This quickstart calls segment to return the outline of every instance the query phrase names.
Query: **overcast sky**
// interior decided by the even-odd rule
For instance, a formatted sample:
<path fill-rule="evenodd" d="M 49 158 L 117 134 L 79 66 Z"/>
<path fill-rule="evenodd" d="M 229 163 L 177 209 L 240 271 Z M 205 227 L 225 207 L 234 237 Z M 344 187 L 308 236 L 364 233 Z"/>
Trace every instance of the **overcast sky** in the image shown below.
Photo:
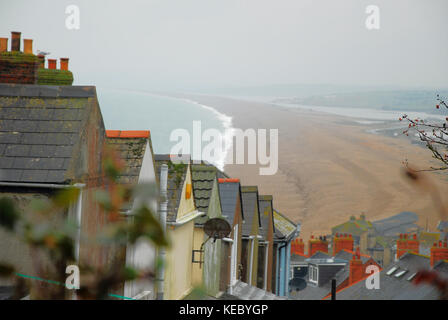
<path fill-rule="evenodd" d="M 70 69 L 74 72 L 76 84 L 92 84 L 111 87 L 149 89 L 187 89 L 196 88 L 296 83 L 303 84 L 345 84 L 447 87 L 448 62 L 447 19 L 448 1 L 444 0 L 251 0 L 133 0 L 122 1 L 102 0 L 71 1 L 59 0 L 1 0 L 0 5 L 0 36 L 5 37 L 12 31 L 22 31 L 22 38 L 34 38 L 34 49 L 52 52 L 51 58 L 70 57 Z M 68 30 L 65 26 L 65 7 L 71 4 L 79 5 L 80 12 L 80 30 Z M 365 27 L 366 7 L 372 3 L 380 8 L 380 30 L 369 30 Z"/>

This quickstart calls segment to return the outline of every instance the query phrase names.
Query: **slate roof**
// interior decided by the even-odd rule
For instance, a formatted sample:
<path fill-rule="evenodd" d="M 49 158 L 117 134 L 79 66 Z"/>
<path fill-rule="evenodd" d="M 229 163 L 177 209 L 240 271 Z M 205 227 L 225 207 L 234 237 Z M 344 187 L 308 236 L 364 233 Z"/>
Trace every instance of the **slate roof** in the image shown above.
<path fill-rule="evenodd" d="M 233 225 L 234 218 L 236 211 L 236 206 L 238 197 L 241 197 L 240 188 L 240 182 L 224 182 L 219 184 L 219 193 L 221 202 L 222 212 L 223 217 L 225 218 L 230 225 Z M 241 206 L 241 199 L 240 204 Z M 242 207 L 241 210 L 242 213 Z"/>
<path fill-rule="evenodd" d="M 303 264 L 307 264 L 306 259 L 308 259 L 309 258 L 305 255 L 303 255 L 292 253 L 290 259 L 292 265 Z"/>
<path fill-rule="evenodd" d="M 402 212 L 395 215 L 384 219 L 372 222 L 372 224 L 378 234 L 388 237 L 396 236 L 398 234 L 403 233 L 407 233 L 418 228 L 416 224 L 418 220 L 417 214 L 410 212 Z"/>
<path fill-rule="evenodd" d="M 438 299 L 438 292 L 434 287 L 427 285 L 415 285 L 408 279 L 417 272 L 424 269 L 429 269 L 429 258 L 424 256 L 411 253 L 405 253 L 399 260 L 380 272 L 380 290 L 367 289 L 363 280 L 351 286 L 344 289 L 337 293 L 337 299 L 342 300 L 427 300 Z M 388 276 L 387 274 L 395 265 L 399 268 Z M 446 276 L 445 266 L 441 263 L 441 270 Z M 401 271 L 406 272 L 397 278 Z"/>
<path fill-rule="evenodd" d="M 108 129 L 106 132 L 106 143 L 111 146 L 119 153 L 120 157 L 124 162 L 124 167 L 118 179 L 119 183 L 127 185 L 133 185 L 137 184 L 147 144 L 149 145 L 149 130 L 148 133 L 148 138 L 143 137 L 131 138 L 113 135 Z M 131 131 L 126 131 L 128 137 Z"/>
<path fill-rule="evenodd" d="M 321 251 L 317 251 L 313 256 L 309 257 L 309 259 L 327 259 L 331 257 L 330 255 Z"/>
<path fill-rule="evenodd" d="M 0 300 L 8 300 L 12 298 L 14 294 L 14 287 L 12 286 L 0 286 Z"/>
<path fill-rule="evenodd" d="M 269 219 L 273 220 L 272 213 L 273 208 L 272 205 L 272 196 L 260 195 L 258 200 L 261 226 L 260 235 L 266 240 L 268 239 L 269 227 Z"/>
<path fill-rule="evenodd" d="M 336 286 L 338 286 L 348 279 L 350 268 L 349 263 L 354 253 L 347 250 L 342 250 L 332 258 L 329 255 L 322 252 L 318 252 L 309 259 L 304 259 L 299 256 L 295 258 L 295 262 L 291 256 L 291 261 L 298 265 L 303 265 L 308 263 L 313 264 L 330 266 L 330 269 L 325 270 L 326 275 L 323 280 L 321 273 L 321 269 L 319 269 L 319 280 L 321 283 L 317 286 L 307 282 L 307 286 L 302 290 L 292 293 L 292 298 L 302 300 L 319 300 L 324 298 L 331 293 L 331 279 L 336 279 Z M 372 257 L 365 255 L 361 255 L 361 260 L 364 265 Z M 360 282 L 364 284 L 364 280 Z"/>
<path fill-rule="evenodd" d="M 170 155 L 166 154 L 157 154 L 154 155 L 156 170 L 156 176 L 160 177 L 161 168 L 162 164 L 167 164 L 168 166 L 167 196 L 168 200 L 168 204 L 167 221 L 171 222 L 175 222 L 177 218 L 177 213 L 180 203 L 183 185 L 185 181 L 189 163 L 189 160 L 185 160 L 184 162 L 177 164 L 172 164 Z"/>
<path fill-rule="evenodd" d="M 241 281 L 237 281 L 237 283 L 233 286 L 232 291 L 232 295 L 242 300 L 287 300 L 287 298 L 278 296 L 274 294 Z"/>
<path fill-rule="evenodd" d="M 241 186 L 242 198 L 242 204 L 244 217 L 245 217 L 242 230 L 242 236 L 250 236 L 252 231 L 252 225 L 255 213 L 258 217 L 258 227 L 261 227 L 260 223 L 258 205 L 258 188 L 255 186 Z"/>
<path fill-rule="evenodd" d="M 202 211 L 207 213 L 214 183 L 216 180 L 216 168 L 212 166 L 200 165 L 192 165 L 191 168 L 193 188 L 194 197 L 196 206 L 198 210 Z"/>
<path fill-rule="evenodd" d="M 0 181 L 8 182 L 68 184 L 77 178 L 72 159 L 80 154 L 78 143 L 84 130 L 91 111 L 98 104 L 95 87 L 81 86 L 51 86 L 0 84 Z"/>
<path fill-rule="evenodd" d="M 295 224 L 281 213 L 274 209 L 273 212 L 274 225 L 275 233 L 275 237 L 278 239 L 288 238 L 294 235 L 297 229 L 297 225 Z"/>
<path fill-rule="evenodd" d="M 324 267 L 319 267 L 319 280 L 320 284 L 318 286 L 307 281 L 306 283 L 306 287 L 301 290 L 291 292 L 291 298 L 298 300 L 320 300 L 327 296 L 331 291 L 331 279 L 336 279 L 336 284 L 338 285 L 342 283 L 347 277 L 343 269 L 348 269 L 347 262 L 344 260 L 339 259 L 335 259 L 331 262 L 323 262 L 323 260 L 329 260 L 327 259 L 313 259 L 315 260 L 309 263 L 322 265 Z"/>

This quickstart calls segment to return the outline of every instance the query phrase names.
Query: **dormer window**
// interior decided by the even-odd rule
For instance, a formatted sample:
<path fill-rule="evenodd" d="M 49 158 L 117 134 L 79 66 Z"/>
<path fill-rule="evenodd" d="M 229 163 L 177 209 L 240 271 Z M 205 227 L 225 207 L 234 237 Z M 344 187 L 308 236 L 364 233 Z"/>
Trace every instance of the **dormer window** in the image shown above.
<path fill-rule="evenodd" d="M 395 277 L 398 278 L 402 276 L 408 272 L 408 270 L 403 270 L 395 274 Z"/>
<path fill-rule="evenodd" d="M 318 267 L 316 266 L 310 265 L 309 270 L 309 281 L 316 284 L 318 283 Z"/>
<path fill-rule="evenodd" d="M 391 268 L 386 274 L 389 276 L 393 274 L 399 267 L 397 266 L 395 266 Z"/>

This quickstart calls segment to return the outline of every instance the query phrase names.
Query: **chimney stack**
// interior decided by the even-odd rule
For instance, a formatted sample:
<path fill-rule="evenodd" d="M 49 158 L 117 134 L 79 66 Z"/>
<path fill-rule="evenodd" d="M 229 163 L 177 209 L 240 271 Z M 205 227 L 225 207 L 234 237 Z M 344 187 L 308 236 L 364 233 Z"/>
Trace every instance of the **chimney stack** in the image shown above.
<path fill-rule="evenodd" d="M 417 235 L 415 234 L 411 237 L 408 238 L 407 234 L 400 234 L 398 239 L 397 242 L 397 252 L 396 254 L 398 259 L 404 254 L 407 252 L 419 253 L 419 240 L 417 239 Z"/>
<path fill-rule="evenodd" d="M 431 253 L 430 260 L 430 264 L 432 268 L 438 261 L 443 260 L 447 260 L 448 258 L 448 249 L 447 242 L 446 240 L 444 241 L 439 241 L 438 243 L 434 243 L 434 244 L 430 251 Z"/>
<path fill-rule="evenodd" d="M 68 64 L 69 58 L 60 58 L 60 70 L 64 70 L 68 71 Z"/>
<path fill-rule="evenodd" d="M 350 285 L 359 280 L 363 278 L 365 274 L 364 273 L 364 267 L 361 259 L 359 247 L 357 247 L 356 250 L 355 254 L 353 255 L 352 259 L 349 264 L 349 285 Z"/>
<path fill-rule="evenodd" d="M 299 238 L 301 239 L 296 239 L 292 241 L 291 246 L 291 254 L 305 255 L 304 244 L 303 239 Z"/>
<path fill-rule="evenodd" d="M 342 250 L 346 250 L 353 251 L 354 247 L 354 240 L 351 234 L 342 234 L 336 233 L 334 237 L 333 238 L 333 255 L 335 255 Z"/>
<path fill-rule="evenodd" d="M 20 44 L 21 36 L 21 32 L 13 32 L 15 31 L 11 32 L 11 51 L 20 51 Z"/>
<path fill-rule="evenodd" d="M 328 242 L 326 239 L 326 238 L 321 237 L 318 239 L 314 239 L 314 236 L 311 236 L 311 239 L 309 240 L 308 247 L 308 256 L 310 257 L 316 253 L 318 251 L 328 253 Z"/>
<path fill-rule="evenodd" d="M 33 54 L 32 46 L 33 42 L 33 40 L 31 39 L 25 39 L 23 40 L 24 42 L 24 53 L 27 54 Z"/>
<path fill-rule="evenodd" d="M 45 56 L 41 54 L 40 54 L 38 55 L 37 55 L 39 62 L 39 68 L 45 68 Z"/>
<path fill-rule="evenodd" d="M 48 69 L 56 69 L 57 60 L 55 59 L 48 59 Z"/>
<path fill-rule="evenodd" d="M 6 52 L 8 49 L 8 38 L 0 38 L 0 53 L 2 52 Z"/>

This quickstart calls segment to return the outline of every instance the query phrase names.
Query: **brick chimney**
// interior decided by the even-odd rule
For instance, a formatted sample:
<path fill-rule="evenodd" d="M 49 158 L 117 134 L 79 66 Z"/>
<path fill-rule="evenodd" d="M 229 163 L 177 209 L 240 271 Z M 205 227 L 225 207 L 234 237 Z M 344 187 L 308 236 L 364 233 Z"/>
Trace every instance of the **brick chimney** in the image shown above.
<path fill-rule="evenodd" d="M 44 55 L 41 54 L 37 55 L 39 62 L 39 68 L 45 68 L 45 55 Z"/>
<path fill-rule="evenodd" d="M 354 282 L 358 281 L 364 277 L 365 275 L 364 265 L 363 264 L 361 258 L 359 247 L 357 247 L 356 250 L 355 254 L 353 255 L 352 259 L 349 264 L 349 285 L 353 284 Z"/>
<path fill-rule="evenodd" d="M 353 251 L 354 247 L 354 240 L 351 234 L 342 234 L 336 233 L 333 239 L 333 255 L 335 255 L 342 250 L 346 250 Z"/>
<path fill-rule="evenodd" d="M 48 69 L 56 69 L 57 61 L 57 59 L 48 59 Z"/>
<path fill-rule="evenodd" d="M 60 58 L 60 68 L 61 70 L 65 70 L 68 71 L 68 66 L 69 58 Z"/>
<path fill-rule="evenodd" d="M 318 251 L 328 253 L 328 242 L 326 239 L 326 237 L 319 237 L 319 239 L 314 239 L 314 236 L 311 236 L 311 239 L 309 240 L 308 247 L 308 256 L 310 257 L 316 253 Z"/>
<path fill-rule="evenodd" d="M 22 32 L 13 32 L 15 31 L 11 32 L 11 51 L 20 51 L 21 33 Z"/>
<path fill-rule="evenodd" d="M 401 234 L 400 233 L 399 238 L 397 241 L 397 259 L 398 259 L 404 254 L 407 252 L 419 253 L 419 241 L 416 234 L 413 235 L 412 238 L 408 238 L 407 234 Z"/>
<path fill-rule="evenodd" d="M 0 38 L 0 53 L 2 52 L 6 52 L 8 49 L 8 38 L 2 38 L 4 37 Z"/>
<path fill-rule="evenodd" d="M 25 39 L 23 40 L 24 42 L 24 53 L 27 54 L 33 54 L 32 46 L 33 44 L 33 40 L 31 39 Z"/>
<path fill-rule="evenodd" d="M 430 260 L 430 264 L 432 268 L 438 261 L 443 260 L 447 260 L 448 258 L 448 248 L 446 240 L 444 241 L 439 241 L 438 243 L 434 243 L 434 244 L 430 251 L 431 253 Z"/>
<path fill-rule="evenodd" d="M 295 239 L 291 244 L 291 254 L 304 255 L 305 255 L 305 247 L 304 249 L 305 243 L 304 245 L 303 239 L 299 238 L 301 239 Z"/>

